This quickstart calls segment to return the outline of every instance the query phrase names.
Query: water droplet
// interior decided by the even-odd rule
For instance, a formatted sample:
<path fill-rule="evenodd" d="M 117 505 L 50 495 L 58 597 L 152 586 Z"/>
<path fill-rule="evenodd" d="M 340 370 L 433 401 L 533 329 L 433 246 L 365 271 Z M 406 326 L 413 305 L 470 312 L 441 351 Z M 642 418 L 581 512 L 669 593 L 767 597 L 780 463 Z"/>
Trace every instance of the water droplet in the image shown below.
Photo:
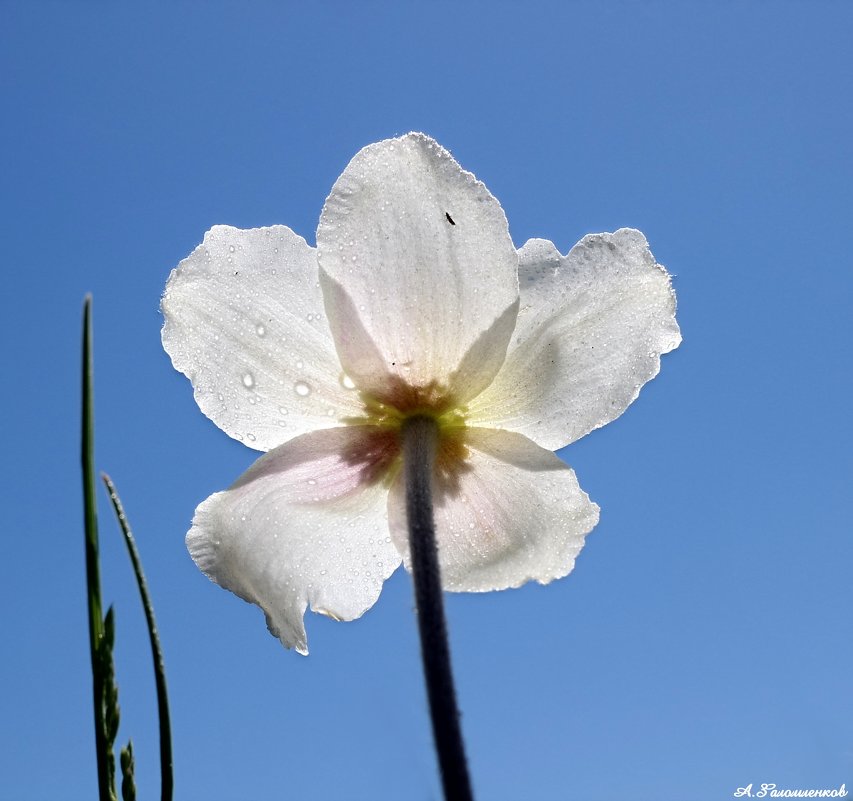
<path fill-rule="evenodd" d="M 289 411 L 286 407 L 280 406 L 279 408 L 279 412 L 284 415 L 288 415 Z"/>
<path fill-rule="evenodd" d="M 229 252 L 233 253 L 234 251 L 235 253 L 235 247 L 232 245 L 230 245 L 229 248 Z"/>
<path fill-rule="evenodd" d="M 342 372 L 340 379 L 340 384 L 346 389 L 350 390 L 355 389 L 355 384 L 349 376 Z"/>
<path fill-rule="evenodd" d="M 243 385 L 247 388 L 250 388 L 254 386 L 254 378 L 251 373 L 248 372 L 243 375 L 242 380 Z"/>
<path fill-rule="evenodd" d="M 266 331 L 265 327 L 264 325 L 259 323 L 256 327 L 256 332 L 259 337 L 263 337 L 265 335 Z"/>
<path fill-rule="evenodd" d="M 251 433 L 246 433 L 246 438 L 250 441 L 254 442 L 256 439 L 255 435 Z"/>
<path fill-rule="evenodd" d="M 299 381 L 294 386 L 295 392 L 299 395 L 303 397 L 308 395 L 311 391 L 309 386 L 305 382 Z"/>
<path fill-rule="evenodd" d="M 315 479 L 308 479 L 307 483 L 310 485 L 316 485 L 316 483 L 317 483 Z"/>
<path fill-rule="evenodd" d="M 304 365 L 304 363 L 300 360 L 296 362 L 296 368 L 300 370 L 303 369 Z"/>

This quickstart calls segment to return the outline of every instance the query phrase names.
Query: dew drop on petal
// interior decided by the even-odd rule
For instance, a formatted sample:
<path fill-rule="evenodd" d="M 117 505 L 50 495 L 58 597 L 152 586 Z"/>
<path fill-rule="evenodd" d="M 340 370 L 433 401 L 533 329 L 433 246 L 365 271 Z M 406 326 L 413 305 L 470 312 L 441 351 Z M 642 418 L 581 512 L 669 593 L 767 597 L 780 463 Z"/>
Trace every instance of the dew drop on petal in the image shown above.
<path fill-rule="evenodd" d="M 247 388 L 250 388 L 254 386 L 254 378 L 251 373 L 248 372 L 243 375 L 242 380 L 243 385 Z"/>
<path fill-rule="evenodd" d="M 266 330 L 264 325 L 260 323 L 256 325 L 256 332 L 259 337 L 261 337 L 265 336 Z"/>
<path fill-rule="evenodd" d="M 247 439 L 252 442 L 256 441 L 256 439 L 255 435 L 251 433 L 247 433 L 246 436 Z"/>
<path fill-rule="evenodd" d="M 308 395 L 311 391 L 309 386 L 305 382 L 299 381 L 294 386 L 295 391 L 297 395 L 304 397 Z"/>
<path fill-rule="evenodd" d="M 355 384 L 351 378 L 346 374 L 342 373 L 340 377 L 340 382 L 342 386 L 346 389 L 350 390 L 355 389 Z"/>

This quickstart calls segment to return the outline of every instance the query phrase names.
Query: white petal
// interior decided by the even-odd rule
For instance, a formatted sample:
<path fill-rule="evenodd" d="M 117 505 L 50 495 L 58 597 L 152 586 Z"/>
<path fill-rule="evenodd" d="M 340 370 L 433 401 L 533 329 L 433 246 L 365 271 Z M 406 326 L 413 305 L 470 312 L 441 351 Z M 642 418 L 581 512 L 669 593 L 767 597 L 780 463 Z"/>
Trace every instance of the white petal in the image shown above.
<path fill-rule="evenodd" d="M 359 415 L 361 404 L 357 392 L 347 388 L 325 316 L 315 250 L 286 226 L 244 230 L 218 225 L 206 233 L 203 243 L 171 273 L 161 304 L 165 320 L 161 339 L 176 369 L 188 376 L 193 384 L 196 401 L 204 413 L 231 436 L 258 450 L 268 450 L 306 431 L 338 425 L 343 418 Z"/>
<path fill-rule="evenodd" d="M 413 134 L 368 146 L 358 153 L 338 179 L 323 209 L 317 235 L 318 253 L 329 319 L 344 367 L 360 387 L 379 398 L 393 380 L 417 387 L 440 385 L 462 403 L 486 386 L 502 363 L 514 320 L 517 297 L 517 258 L 501 207 L 482 183 L 460 168 L 447 151 L 423 134 Z M 480 355 L 457 373 L 467 351 L 476 345 Z M 359 335 L 352 333 L 360 317 Z"/>
<path fill-rule="evenodd" d="M 265 611 L 269 629 L 286 646 L 308 653 L 303 617 L 306 606 L 340 620 L 356 619 L 375 603 L 384 581 L 398 567 L 401 558 L 389 538 L 386 516 L 388 469 L 397 454 L 396 439 L 372 427 L 361 426 L 330 429 L 303 435 L 262 456 L 230 489 L 212 495 L 198 507 L 187 540 L 188 549 L 200 569 L 212 580 Z"/>
<path fill-rule="evenodd" d="M 486 591 L 515 587 L 534 579 L 544 584 L 569 574 L 588 533 L 598 521 L 599 509 L 579 487 L 574 472 L 556 456 L 519 434 L 497 430 L 465 428 L 462 441 L 446 444 L 440 456 L 434 484 L 435 519 L 443 586 L 450 591 Z M 411 569 L 406 524 L 405 489 L 401 471 L 389 494 L 389 523 L 394 540 L 403 555 L 405 567 Z"/>
<path fill-rule="evenodd" d="M 637 396 L 643 384 L 659 373 L 661 355 L 676 348 L 682 339 L 675 317 L 675 298 L 667 271 L 656 263 L 641 232 L 624 228 L 615 233 L 588 235 L 563 257 L 549 241 L 531 240 L 519 251 L 521 304 L 516 327 L 505 363 L 491 385 L 469 405 L 472 424 L 516 430 L 554 451 L 618 417 Z"/>

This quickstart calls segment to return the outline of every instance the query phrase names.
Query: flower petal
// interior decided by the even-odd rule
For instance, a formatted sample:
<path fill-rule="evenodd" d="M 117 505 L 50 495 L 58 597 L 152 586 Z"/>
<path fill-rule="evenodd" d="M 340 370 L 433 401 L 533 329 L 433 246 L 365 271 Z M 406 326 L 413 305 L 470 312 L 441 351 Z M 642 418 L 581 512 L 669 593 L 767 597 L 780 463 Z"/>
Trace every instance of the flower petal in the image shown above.
<path fill-rule="evenodd" d="M 565 256 L 561 256 L 551 242 L 531 239 L 519 252 L 521 304 L 515 334 L 503 366 L 491 385 L 469 405 L 471 423 L 518 431 L 553 451 L 618 417 L 638 395 L 641 386 L 660 371 L 660 355 L 676 348 L 682 339 L 675 317 L 675 298 L 667 271 L 656 263 L 641 232 L 622 228 L 617 233 L 588 235 Z"/>
<path fill-rule="evenodd" d="M 447 151 L 424 134 L 412 134 L 366 147 L 355 156 L 336 183 L 324 207 L 317 234 L 318 253 L 329 320 L 345 368 L 361 389 L 379 397 L 388 385 L 387 373 L 411 387 L 442 386 L 463 402 L 487 385 L 503 361 L 515 314 L 513 306 L 517 300 L 517 255 L 510 240 L 504 211 L 482 183 L 460 168 Z M 360 318 L 362 333 L 378 353 L 381 366 L 363 356 L 365 348 L 353 338 L 354 318 Z M 468 350 L 489 331 L 479 345 L 481 357 L 454 376 Z"/>
<path fill-rule="evenodd" d="M 435 519 L 443 586 L 452 591 L 487 591 L 519 586 L 533 578 L 543 584 L 569 574 L 586 535 L 598 521 L 599 509 L 579 487 L 574 472 L 550 451 L 541 448 L 521 434 L 498 430 L 467 428 L 461 433 L 462 441 L 445 440 L 439 457 L 434 485 Z M 405 489 L 402 473 L 394 481 L 389 497 L 389 526 L 407 569 L 411 569 L 406 522 Z"/>
<path fill-rule="evenodd" d="M 400 564 L 400 556 L 388 535 L 386 517 L 387 473 L 398 453 L 396 438 L 373 427 L 353 426 L 320 431 L 298 437 L 261 457 L 230 489 L 212 495 L 197 508 L 187 539 L 188 550 L 200 569 L 215 582 L 264 610 L 270 631 L 286 646 L 308 653 L 303 618 L 306 607 L 344 621 L 357 618 L 375 603 L 383 583 Z"/>
<path fill-rule="evenodd" d="M 161 339 L 176 369 L 188 376 L 193 384 L 196 401 L 205 414 L 231 436 L 258 450 L 268 450 L 306 431 L 338 425 L 343 418 L 356 416 L 362 407 L 357 392 L 347 389 L 323 308 L 315 250 L 286 226 L 245 230 L 218 225 L 206 233 L 203 243 L 170 274 L 161 305 L 165 320 Z"/>

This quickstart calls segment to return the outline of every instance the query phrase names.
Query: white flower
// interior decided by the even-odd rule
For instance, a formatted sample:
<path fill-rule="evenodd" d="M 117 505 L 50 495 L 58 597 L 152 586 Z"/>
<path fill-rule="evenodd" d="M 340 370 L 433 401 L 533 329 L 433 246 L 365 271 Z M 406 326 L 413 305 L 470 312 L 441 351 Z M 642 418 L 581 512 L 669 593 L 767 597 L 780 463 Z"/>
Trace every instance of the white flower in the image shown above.
<path fill-rule="evenodd" d="M 177 369 L 190 377 L 198 405 L 225 433 L 265 453 L 230 489 L 212 495 L 197 508 L 186 542 L 193 558 L 207 577 L 265 610 L 270 631 L 286 646 L 308 653 L 303 618 L 306 607 L 342 620 L 356 619 L 375 603 L 384 581 L 409 556 L 399 446 L 399 426 L 407 416 L 424 413 L 439 419 L 441 439 L 433 492 L 443 585 L 451 591 L 483 591 L 516 587 L 532 579 L 544 583 L 569 574 L 586 535 L 598 521 L 598 508 L 579 487 L 573 471 L 551 452 L 618 417 L 659 369 L 660 357 L 681 342 L 669 276 L 654 259 L 641 232 L 628 229 L 585 237 L 564 257 L 546 240 L 531 240 L 516 252 L 503 211 L 489 191 L 428 136 L 414 133 L 366 147 L 356 155 L 335 184 L 320 216 L 316 250 L 285 226 L 246 230 L 217 225 L 171 274 L 162 300 L 164 345 Z"/>

